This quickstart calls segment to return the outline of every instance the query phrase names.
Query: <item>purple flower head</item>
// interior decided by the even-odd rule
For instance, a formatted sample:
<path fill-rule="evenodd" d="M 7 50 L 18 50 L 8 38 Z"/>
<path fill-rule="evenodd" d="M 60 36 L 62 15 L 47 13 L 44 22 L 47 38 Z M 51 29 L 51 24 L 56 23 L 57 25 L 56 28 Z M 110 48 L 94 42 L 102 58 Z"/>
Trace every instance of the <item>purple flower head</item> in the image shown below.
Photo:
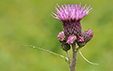
<path fill-rule="evenodd" d="M 58 7 L 57 9 L 56 7 L 57 12 L 54 13 L 52 12 L 55 18 L 60 20 L 63 21 L 73 21 L 71 20 L 76 21 L 80 20 L 87 15 L 92 8 L 90 8 L 90 6 L 86 8 L 85 9 L 86 5 L 81 7 L 80 3 L 79 5 L 75 4 L 73 4 L 70 6 L 69 4 L 67 5 L 62 6 L 64 5 L 59 6 L 57 3 Z"/>
<path fill-rule="evenodd" d="M 61 20 L 63 24 L 63 30 L 66 37 L 67 38 L 71 35 L 79 36 L 81 33 L 81 27 L 80 20 L 88 14 L 92 8 L 90 8 L 90 6 L 86 8 L 85 9 L 86 5 L 81 7 L 80 3 L 79 5 L 75 4 L 73 4 L 70 6 L 69 4 L 67 5 L 62 6 L 64 5 L 59 6 L 59 4 L 57 9 L 56 7 L 56 12 L 54 13 L 52 12 L 54 16 L 52 17 L 56 17 L 54 18 Z"/>

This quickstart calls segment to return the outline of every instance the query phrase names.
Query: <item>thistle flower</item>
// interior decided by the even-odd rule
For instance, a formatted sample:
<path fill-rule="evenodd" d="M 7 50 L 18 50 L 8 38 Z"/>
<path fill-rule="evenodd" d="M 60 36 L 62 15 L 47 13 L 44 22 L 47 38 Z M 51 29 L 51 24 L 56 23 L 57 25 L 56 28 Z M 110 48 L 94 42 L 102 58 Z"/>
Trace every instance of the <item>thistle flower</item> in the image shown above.
<path fill-rule="evenodd" d="M 69 5 L 68 3 L 67 5 L 65 4 L 60 6 L 57 4 L 58 7 L 56 7 L 56 12 L 54 12 L 56 13 L 52 12 L 52 16 L 55 18 L 60 20 L 61 22 L 62 20 L 63 27 L 63 31 L 59 33 L 57 37 L 60 42 L 62 47 L 61 48 L 65 51 L 66 51 L 67 56 L 68 56 L 70 71 L 75 71 L 76 64 L 77 58 L 77 53 L 78 49 L 79 49 L 85 45 L 88 41 L 90 41 L 94 34 L 91 30 L 90 30 L 83 32 L 82 31 L 80 20 L 86 16 L 88 13 L 89 15 L 89 11 L 90 13 L 92 8 L 90 8 L 90 6 L 86 8 L 86 4 L 85 6 L 81 6 L 79 3 L 79 5 L 75 4 Z M 68 52 L 69 48 L 70 50 L 70 45 L 72 45 L 72 49 L 73 53 L 72 62 L 70 62 L 70 58 Z M 89 61 L 84 57 L 80 51 L 79 51 L 81 55 L 85 60 L 91 64 L 96 65 L 98 65 Z M 79 47 L 77 49 L 76 45 L 77 43 Z"/>
<path fill-rule="evenodd" d="M 72 4 L 71 7 L 68 3 L 68 5 L 63 5 L 65 6 L 61 5 L 62 6 L 56 5 L 59 7 L 55 9 L 58 11 L 54 13 L 52 12 L 54 16 L 53 17 L 62 21 L 63 25 L 63 30 L 65 37 L 65 39 L 69 39 L 68 37 L 71 35 L 73 35 L 77 37 L 77 39 L 80 34 L 81 36 L 81 30 L 82 30 L 80 22 L 80 20 L 86 16 L 90 11 L 92 8 L 90 8 L 90 6 L 86 8 L 85 9 L 86 5 L 81 7 L 80 3 L 77 7 L 77 4 Z M 71 44 L 75 41 L 77 41 L 75 40 L 73 41 L 71 41 L 73 42 L 68 44 Z M 65 41 L 69 42 L 67 40 Z"/>

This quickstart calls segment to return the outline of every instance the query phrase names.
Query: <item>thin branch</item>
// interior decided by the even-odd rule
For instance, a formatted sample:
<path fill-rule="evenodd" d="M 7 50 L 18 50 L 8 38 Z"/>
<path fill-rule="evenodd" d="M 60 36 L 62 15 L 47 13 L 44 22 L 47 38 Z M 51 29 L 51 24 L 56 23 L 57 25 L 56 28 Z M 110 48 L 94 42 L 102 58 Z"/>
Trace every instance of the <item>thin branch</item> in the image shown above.
<path fill-rule="evenodd" d="M 70 57 L 68 51 L 65 51 L 67 55 L 69 64 L 70 67 Z"/>
<path fill-rule="evenodd" d="M 47 52 L 54 55 L 58 56 L 66 60 L 67 62 L 68 60 L 68 58 L 62 55 L 56 53 L 49 50 L 47 50 L 43 48 L 38 47 L 31 45 L 24 45 L 21 47 L 29 47 L 38 49 L 42 51 Z"/>
<path fill-rule="evenodd" d="M 90 61 L 84 57 L 80 50 L 79 51 L 79 52 L 83 59 L 87 62 L 93 65 L 100 65 L 96 63 L 94 63 Z"/>

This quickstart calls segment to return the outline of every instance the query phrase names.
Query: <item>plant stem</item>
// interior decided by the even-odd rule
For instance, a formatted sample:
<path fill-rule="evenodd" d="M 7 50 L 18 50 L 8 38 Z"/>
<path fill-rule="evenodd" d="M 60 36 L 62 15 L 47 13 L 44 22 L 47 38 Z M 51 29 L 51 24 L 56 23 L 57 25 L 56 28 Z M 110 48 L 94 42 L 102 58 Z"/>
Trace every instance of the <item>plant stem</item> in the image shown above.
<path fill-rule="evenodd" d="M 70 57 L 68 51 L 66 51 L 67 56 L 68 58 L 68 62 L 70 66 Z"/>
<path fill-rule="evenodd" d="M 77 51 L 75 51 L 76 47 L 76 44 L 74 42 L 72 45 L 73 56 L 72 59 L 72 63 L 70 65 L 70 71 L 75 71 L 75 69 L 77 61 Z"/>

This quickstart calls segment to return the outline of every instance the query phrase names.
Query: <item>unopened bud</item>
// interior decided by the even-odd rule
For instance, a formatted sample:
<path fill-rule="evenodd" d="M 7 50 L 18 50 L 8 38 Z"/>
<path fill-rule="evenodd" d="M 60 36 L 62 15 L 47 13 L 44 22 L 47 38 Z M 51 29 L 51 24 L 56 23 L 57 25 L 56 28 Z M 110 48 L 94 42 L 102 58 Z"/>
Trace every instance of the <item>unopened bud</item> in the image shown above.
<path fill-rule="evenodd" d="M 70 45 L 69 44 L 64 42 L 64 43 L 61 44 L 62 47 L 61 47 L 64 51 L 68 51 L 70 49 Z"/>
<path fill-rule="evenodd" d="M 93 30 L 90 30 L 86 31 L 81 34 L 87 44 L 88 41 L 90 41 L 94 34 L 92 31 Z"/>
<path fill-rule="evenodd" d="M 57 37 L 59 41 L 64 41 L 65 40 L 65 36 L 63 31 L 59 33 Z"/>
<path fill-rule="evenodd" d="M 69 44 L 73 44 L 77 39 L 78 38 L 74 35 L 70 35 L 67 40 L 66 42 Z"/>
<path fill-rule="evenodd" d="M 89 31 L 84 31 L 84 32 L 80 34 L 82 35 L 78 38 L 77 43 L 79 47 L 81 47 L 85 46 L 85 44 L 89 41 L 90 41 L 94 34 L 92 31 L 93 30 L 87 30 Z M 81 36 L 82 36 L 82 37 L 81 38 Z M 84 41 L 83 42 L 83 40 L 84 40 Z"/>

